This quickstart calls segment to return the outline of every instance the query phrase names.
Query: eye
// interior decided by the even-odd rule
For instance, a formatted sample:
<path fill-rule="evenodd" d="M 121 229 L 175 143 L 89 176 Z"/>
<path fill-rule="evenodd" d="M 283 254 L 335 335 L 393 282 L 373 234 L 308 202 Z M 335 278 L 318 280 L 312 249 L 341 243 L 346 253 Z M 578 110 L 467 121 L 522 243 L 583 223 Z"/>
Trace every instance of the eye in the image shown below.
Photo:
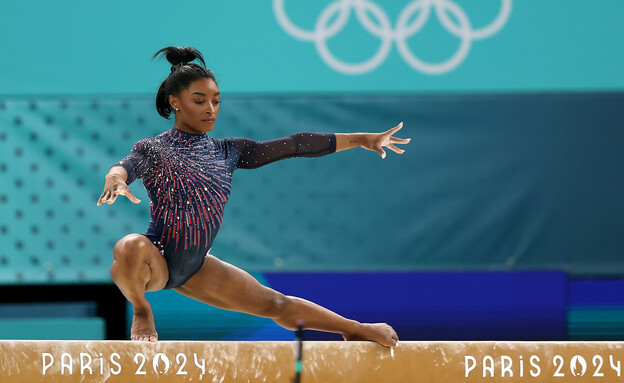
<path fill-rule="evenodd" d="M 218 105 L 222 102 L 220 100 L 216 100 L 214 101 L 213 102 L 214 105 Z"/>
<path fill-rule="evenodd" d="M 195 100 L 195 103 L 199 105 L 204 103 L 204 101 L 202 100 Z"/>

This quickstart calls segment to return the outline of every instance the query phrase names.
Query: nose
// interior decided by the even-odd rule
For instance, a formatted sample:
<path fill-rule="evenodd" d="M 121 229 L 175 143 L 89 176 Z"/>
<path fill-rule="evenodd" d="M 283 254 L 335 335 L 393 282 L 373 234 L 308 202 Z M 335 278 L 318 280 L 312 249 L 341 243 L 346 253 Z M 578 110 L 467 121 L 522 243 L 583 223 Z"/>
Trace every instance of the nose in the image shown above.
<path fill-rule="evenodd" d="M 209 114 L 213 114 L 215 110 L 215 106 L 211 103 L 208 103 L 207 109 L 207 113 Z"/>

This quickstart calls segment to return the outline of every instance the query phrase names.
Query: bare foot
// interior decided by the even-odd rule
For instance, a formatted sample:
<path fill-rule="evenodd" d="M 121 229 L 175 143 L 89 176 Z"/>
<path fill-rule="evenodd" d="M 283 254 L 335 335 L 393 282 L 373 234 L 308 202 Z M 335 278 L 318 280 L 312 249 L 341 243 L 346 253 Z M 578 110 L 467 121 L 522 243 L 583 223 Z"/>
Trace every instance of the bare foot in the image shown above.
<path fill-rule="evenodd" d="M 398 336 L 392 327 L 385 323 L 364 323 L 360 324 L 358 332 L 353 334 L 343 334 L 343 338 L 347 341 L 372 341 L 387 347 L 398 347 Z"/>
<path fill-rule="evenodd" d="M 152 314 L 140 314 L 134 313 L 131 330 L 131 340 L 136 341 L 151 341 L 156 342 L 158 339 L 158 335 L 155 328 L 154 318 Z"/>

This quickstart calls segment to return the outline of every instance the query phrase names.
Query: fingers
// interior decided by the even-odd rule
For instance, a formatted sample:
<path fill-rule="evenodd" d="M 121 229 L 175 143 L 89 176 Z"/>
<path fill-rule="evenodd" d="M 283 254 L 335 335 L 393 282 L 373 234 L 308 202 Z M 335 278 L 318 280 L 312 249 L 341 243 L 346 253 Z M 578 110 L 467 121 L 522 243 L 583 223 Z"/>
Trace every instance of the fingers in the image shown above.
<path fill-rule="evenodd" d="M 125 187 L 127 188 L 121 188 L 115 191 L 115 200 L 117 195 L 123 195 L 127 197 L 130 201 L 136 204 L 140 203 L 142 201 L 133 195 L 129 188 Z"/>
<path fill-rule="evenodd" d="M 101 196 L 100 197 L 97 203 L 97 206 L 99 206 L 103 203 L 108 203 L 112 193 L 111 192 L 110 190 L 105 190 Z"/>
<path fill-rule="evenodd" d="M 380 153 L 381 158 L 384 159 L 386 158 L 386 152 L 382 149 L 384 148 L 379 147 L 376 151 L 379 155 Z"/>
<path fill-rule="evenodd" d="M 393 333 L 391 337 L 395 342 L 395 343 L 394 347 L 398 347 L 399 345 L 399 341 L 398 334 L 394 330 L 393 328 Z"/>
<path fill-rule="evenodd" d="M 131 189 L 125 188 L 127 189 L 122 189 L 118 192 L 115 193 L 119 194 L 124 195 L 131 201 L 135 203 L 141 203 L 141 200 L 134 196 L 130 190 Z"/>
<path fill-rule="evenodd" d="M 402 122 L 398 124 L 398 125 L 391 129 L 386 132 L 388 134 L 392 135 L 401 129 L 402 129 L 403 125 L 403 122 Z"/>
<path fill-rule="evenodd" d="M 408 144 L 412 139 L 403 139 L 391 136 L 403 127 L 403 121 L 395 127 L 387 131 L 384 135 L 386 138 L 384 141 L 383 145 L 391 150 L 398 154 L 404 154 L 405 150 L 397 148 L 395 144 Z M 382 154 L 378 151 L 383 158 L 385 158 L 385 154 L 386 153 Z"/>
<path fill-rule="evenodd" d="M 114 194 L 113 192 L 107 201 L 106 201 L 109 205 L 114 203 L 116 201 L 118 194 L 116 190 Z"/>
<path fill-rule="evenodd" d="M 136 204 L 140 203 L 142 201 L 133 195 L 129 188 L 121 186 L 117 186 L 117 188 L 113 191 L 109 190 L 105 190 L 98 200 L 97 205 L 99 207 L 102 203 L 113 204 L 116 200 L 119 195 L 123 195 L 127 197 L 131 201 Z"/>
<path fill-rule="evenodd" d="M 97 205 L 99 207 L 102 203 L 106 203 L 110 204 L 114 203 L 115 200 L 117 195 L 116 192 L 112 192 L 110 189 L 106 189 L 102 194 L 98 200 Z"/>
<path fill-rule="evenodd" d="M 391 143 L 400 144 L 407 144 L 411 142 L 411 140 L 410 138 L 406 139 L 402 139 L 394 137 L 390 137 L 390 141 Z"/>
<path fill-rule="evenodd" d="M 401 154 L 405 153 L 405 150 L 400 149 L 398 148 L 393 144 L 388 144 L 387 146 L 388 148 L 396 153 Z"/>

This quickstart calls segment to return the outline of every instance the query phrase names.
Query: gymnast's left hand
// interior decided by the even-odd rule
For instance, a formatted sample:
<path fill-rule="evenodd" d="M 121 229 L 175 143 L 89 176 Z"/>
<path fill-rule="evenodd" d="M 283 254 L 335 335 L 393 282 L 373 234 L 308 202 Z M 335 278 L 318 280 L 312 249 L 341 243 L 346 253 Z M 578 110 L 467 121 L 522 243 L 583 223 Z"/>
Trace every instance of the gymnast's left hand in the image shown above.
<path fill-rule="evenodd" d="M 396 147 L 395 144 L 408 144 L 411 139 L 402 139 L 392 136 L 403 127 L 403 121 L 396 126 L 383 133 L 371 133 L 363 134 L 360 139 L 360 144 L 359 146 L 365 149 L 377 152 L 383 159 L 386 157 L 386 153 L 383 148 L 386 147 L 396 153 L 401 154 L 405 153 L 405 150 Z"/>
<path fill-rule="evenodd" d="M 110 169 L 109 174 L 106 175 L 104 189 L 102 194 L 97 201 L 97 206 L 100 206 L 102 203 L 113 204 L 119 195 L 124 195 L 131 201 L 134 203 L 140 203 L 141 201 L 133 195 L 126 183 L 127 175 L 125 169 L 119 166 L 115 166 Z"/>
<path fill-rule="evenodd" d="M 354 133 L 348 134 L 340 133 L 336 133 L 336 152 L 349 149 L 356 147 L 361 147 L 365 149 L 377 152 L 382 158 L 382 159 L 386 157 L 385 147 L 399 154 L 403 154 L 405 150 L 397 148 L 396 144 L 408 144 L 412 139 L 403 139 L 392 136 L 403 127 L 403 121 L 393 128 L 381 133 Z"/>

